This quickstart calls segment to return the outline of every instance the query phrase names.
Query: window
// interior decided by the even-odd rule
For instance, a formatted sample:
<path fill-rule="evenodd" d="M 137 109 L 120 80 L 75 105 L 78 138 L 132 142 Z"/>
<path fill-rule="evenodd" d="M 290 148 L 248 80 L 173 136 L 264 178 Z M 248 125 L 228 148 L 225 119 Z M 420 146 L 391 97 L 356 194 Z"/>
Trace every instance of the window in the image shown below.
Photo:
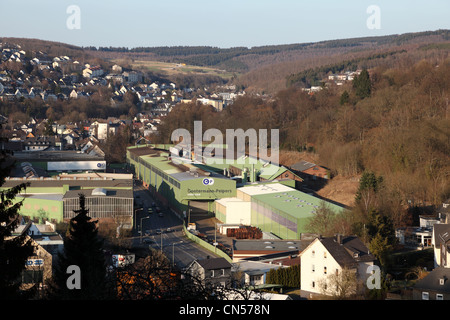
<path fill-rule="evenodd" d="M 315 283 L 316 282 L 312 281 L 311 286 L 313 288 L 315 288 Z"/>
<path fill-rule="evenodd" d="M 324 270 L 324 274 L 327 274 L 327 267 L 325 265 Z"/>
<path fill-rule="evenodd" d="M 22 283 L 26 284 L 39 283 L 43 282 L 43 270 L 36 270 L 24 269 L 22 273 Z"/>
<path fill-rule="evenodd" d="M 315 272 L 315 265 L 312 265 L 312 272 Z"/>
<path fill-rule="evenodd" d="M 445 300 L 443 298 L 443 294 L 436 294 L 436 300 Z"/>
<path fill-rule="evenodd" d="M 325 250 L 324 254 L 324 258 L 327 258 L 327 252 Z"/>
<path fill-rule="evenodd" d="M 313 257 L 315 257 L 315 252 L 316 251 L 312 250 L 311 255 Z"/>
<path fill-rule="evenodd" d="M 429 293 L 427 292 L 422 292 L 422 300 L 429 300 Z"/>

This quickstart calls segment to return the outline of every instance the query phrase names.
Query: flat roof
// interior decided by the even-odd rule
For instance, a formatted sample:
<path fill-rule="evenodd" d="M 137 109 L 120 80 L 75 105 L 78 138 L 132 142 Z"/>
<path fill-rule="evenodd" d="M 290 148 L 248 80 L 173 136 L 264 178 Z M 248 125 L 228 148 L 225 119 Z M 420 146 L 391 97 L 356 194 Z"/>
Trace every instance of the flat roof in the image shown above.
<path fill-rule="evenodd" d="M 248 202 L 250 201 L 245 201 L 239 198 L 233 197 L 227 197 L 229 198 L 225 198 L 217 199 L 216 202 L 218 203 L 226 206 L 227 203 L 234 202 Z"/>
<path fill-rule="evenodd" d="M 78 178 L 74 177 L 66 177 L 62 176 L 58 179 L 57 177 L 47 178 L 42 177 L 42 179 L 38 178 L 12 178 L 6 179 L 5 183 L 2 186 L 2 188 L 11 188 L 20 184 L 28 182 L 31 184 L 26 188 L 47 188 L 62 187 L 67 184 L 70 187 L 82 187 L 93 188 L 97 187 L 116 188 L 133 188 L 133 181 L 131 178 L 119 179 L 114 179 L 106 177 L 89 178 L 85 177 Z"/>
<path fill-rule="evenodd" d="M 251 196 L 263 194 L 268 194 L 282 192 L 289 192 L 295 190 L 290 187 L 279 183 L 269 183 L 267 184 L 261 184 L 244 186 L 237 189 L 238 190 Z"/>
<path fill-rule="evenodd" d="M 96 194 L 96 189 L 88 189 L 74 190 L 70 190 L 65 193 L 63 197 L 65 199 L 74 198 L 78 198 L 80 193 L 84 194 L 87 197 L 95 196 L 100 197 L 105 197 L 112 198 L 110 197 L 121 198 L 134 198 L 133 196 L 133 192 L 132 190 L 114 189 L 109 189 L 101 188 L 105 191 L 106 195 L 100 195 Z"/>
<path fill-rule="evenodd" d="M 225 176 L 211 171 L 206 171 L 203 166 L 198 166 L 194 163 L 191 163 L 182 159 L 170 157 L 168 152 L 164 150 L 157 150 L 147 147 L 147 152 L 151 152 L 149 154 L 141 150 L 139 157 L 145 162 L 157 168 L 178 181 L 183 181 L 202 178 L 203 177 L 213 177 L 215 178 L 230 179 Z M 136 150 L 136 148 L 129 150 Z"/>
<path fill-rule="evenodd" d="M 311 241 L 304 241 L 297 239 L 290 240 L 266 239 L 260 239 L 256 240 L 250 239 L 244 239 L 240 240 L 236 239 L 237 240 L 233 240 L 233 251 L 265 251 L 270 252 L 277 251 L 281 252 L 296 251 L 302 251 Z"/>
<path fill-rule="evenodd" d="M 271 207 L 287 213 L 297 218 L 303 218 L 313 216 L 314 212 L 319 208 L 322 202 L 324 202 L 328 208 L 337 213 L 344 209 L 344 208 L 327 201 L 297 190 L 292 190 L 294 191 L 279 192 L 268 194 L 260 194 L 252 196 L 252 199 L 265 203 Z"/>
<path fill-rule="evenodd" d="M 62 201 L 63 195 L 61 194 L 33 194 L 22 193 L 17 195 L 17 197 L 23 198 L 26 199 L 36 199 L 47 200 Z"/>
<path fill-rule="evenodd" d="M 76 161 L 95 161 L 104 160 L 106 157 L 96 155 L 92 155 L 77 151 L 69 150 L 61 150 L 56 151 L 50 150 L 52 151 L 29 151 L 15 152 L 14 157 L 19 160 L 38 161 L 69 161 L 67 160 Z"/>

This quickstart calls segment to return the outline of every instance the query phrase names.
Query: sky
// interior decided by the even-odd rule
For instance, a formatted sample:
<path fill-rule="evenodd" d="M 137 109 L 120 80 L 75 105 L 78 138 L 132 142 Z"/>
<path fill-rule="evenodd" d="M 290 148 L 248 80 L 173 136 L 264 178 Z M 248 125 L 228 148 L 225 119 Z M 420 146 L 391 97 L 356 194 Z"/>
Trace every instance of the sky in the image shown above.
<path fill-rule="evenodd" d="M 429 0 L 425 1 L 411 0 L 323 0 L 319 1 L 289 0 L 175 0 L 168 1 L 142 0 L 24 0 L 20 1 L 0 0 L 0 36 L 31 38 L 61 42 L 81 46 L 145 47 L 166 46 L 213 46 L 223 48 L 242 46 L 247 47 L 311 42 L 369 36 L 376 36 L 446 29 L 450 29 L 450 0 Z"/>

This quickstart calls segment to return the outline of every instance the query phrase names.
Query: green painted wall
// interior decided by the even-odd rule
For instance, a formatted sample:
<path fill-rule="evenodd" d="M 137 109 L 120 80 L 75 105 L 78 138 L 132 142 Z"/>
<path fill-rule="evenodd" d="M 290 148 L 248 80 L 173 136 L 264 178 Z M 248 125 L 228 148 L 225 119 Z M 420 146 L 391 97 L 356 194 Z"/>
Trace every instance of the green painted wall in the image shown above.
<path fill-rule="evenodd" d="M 28 216 L 33 219 L 34 218 L 45 218 L 50 221 L 56 221 L 58 222 L 63 221 L 63 202 L 58 200 L 43 199 L 35 197 L 25 197 L 25 198 L 17 196 L 15 203 L 23 200 L 22 206 L 20 210 L 20 214 L 24 216 Z"/>

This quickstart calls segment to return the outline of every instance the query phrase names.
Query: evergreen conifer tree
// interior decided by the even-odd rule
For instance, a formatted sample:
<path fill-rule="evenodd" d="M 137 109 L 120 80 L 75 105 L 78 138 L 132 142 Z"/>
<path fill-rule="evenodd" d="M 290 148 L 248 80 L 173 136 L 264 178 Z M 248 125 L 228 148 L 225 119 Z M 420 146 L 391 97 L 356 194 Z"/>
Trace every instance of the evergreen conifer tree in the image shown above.
<path fill-rule="evenodd" d="M 98 238 L 98 220 L 92 220 L 88 215 L 89 211 L 85 206 L 85 196 L 81 193 L 79 196 L 80 209 L 74 211 L 77 215 L 71 219 L 67 236 L 64 242 L 64 252 L 59 255 L 59 262 L 55 272 L 55 278 L 56 290 L 52 293 L 57 296 L 51 298 L 91 300 L 108 299 L 107 286 L 107 279 L 106 264 L 102 247 L 104 242 Z M 71 268 L 76 265 L 76 269 Z M 79 269 L 79 274 L 76 273 Z"/>
<path fill-rule="evenodd" d="M 25 291 L 19 289 L 21 283 L 20 276 L 25 267 L 26 261 L 34 252 L 34 246 L 31 239 L 25 234 L 15 237 L 11 237 L 13 230 L 17 227 L 20 222 L 19 211 L 22 205 L 23 201 L 15 201 L 15 196 L 27 188 L 27 184 L 23 183 L 0 192 L 0 300 L 11 299 L 15 300 L 23 298 L 28 298 L 32 293 L 32 289 Z M 0 186 L 3 185 L 13 165 L 9 156 L 4 150 L 1 150 L 0 157 Z"/>
<path fill-rule="evenodd" d="M 362 99 L 369 97 L 371 94 L 372 86 L 370 78 L 368 71 L 365 68 L 358 76 L 354 78 L 353 83 L 353 88 L 354 86 L 356 96 L 357 96 Z"/>

